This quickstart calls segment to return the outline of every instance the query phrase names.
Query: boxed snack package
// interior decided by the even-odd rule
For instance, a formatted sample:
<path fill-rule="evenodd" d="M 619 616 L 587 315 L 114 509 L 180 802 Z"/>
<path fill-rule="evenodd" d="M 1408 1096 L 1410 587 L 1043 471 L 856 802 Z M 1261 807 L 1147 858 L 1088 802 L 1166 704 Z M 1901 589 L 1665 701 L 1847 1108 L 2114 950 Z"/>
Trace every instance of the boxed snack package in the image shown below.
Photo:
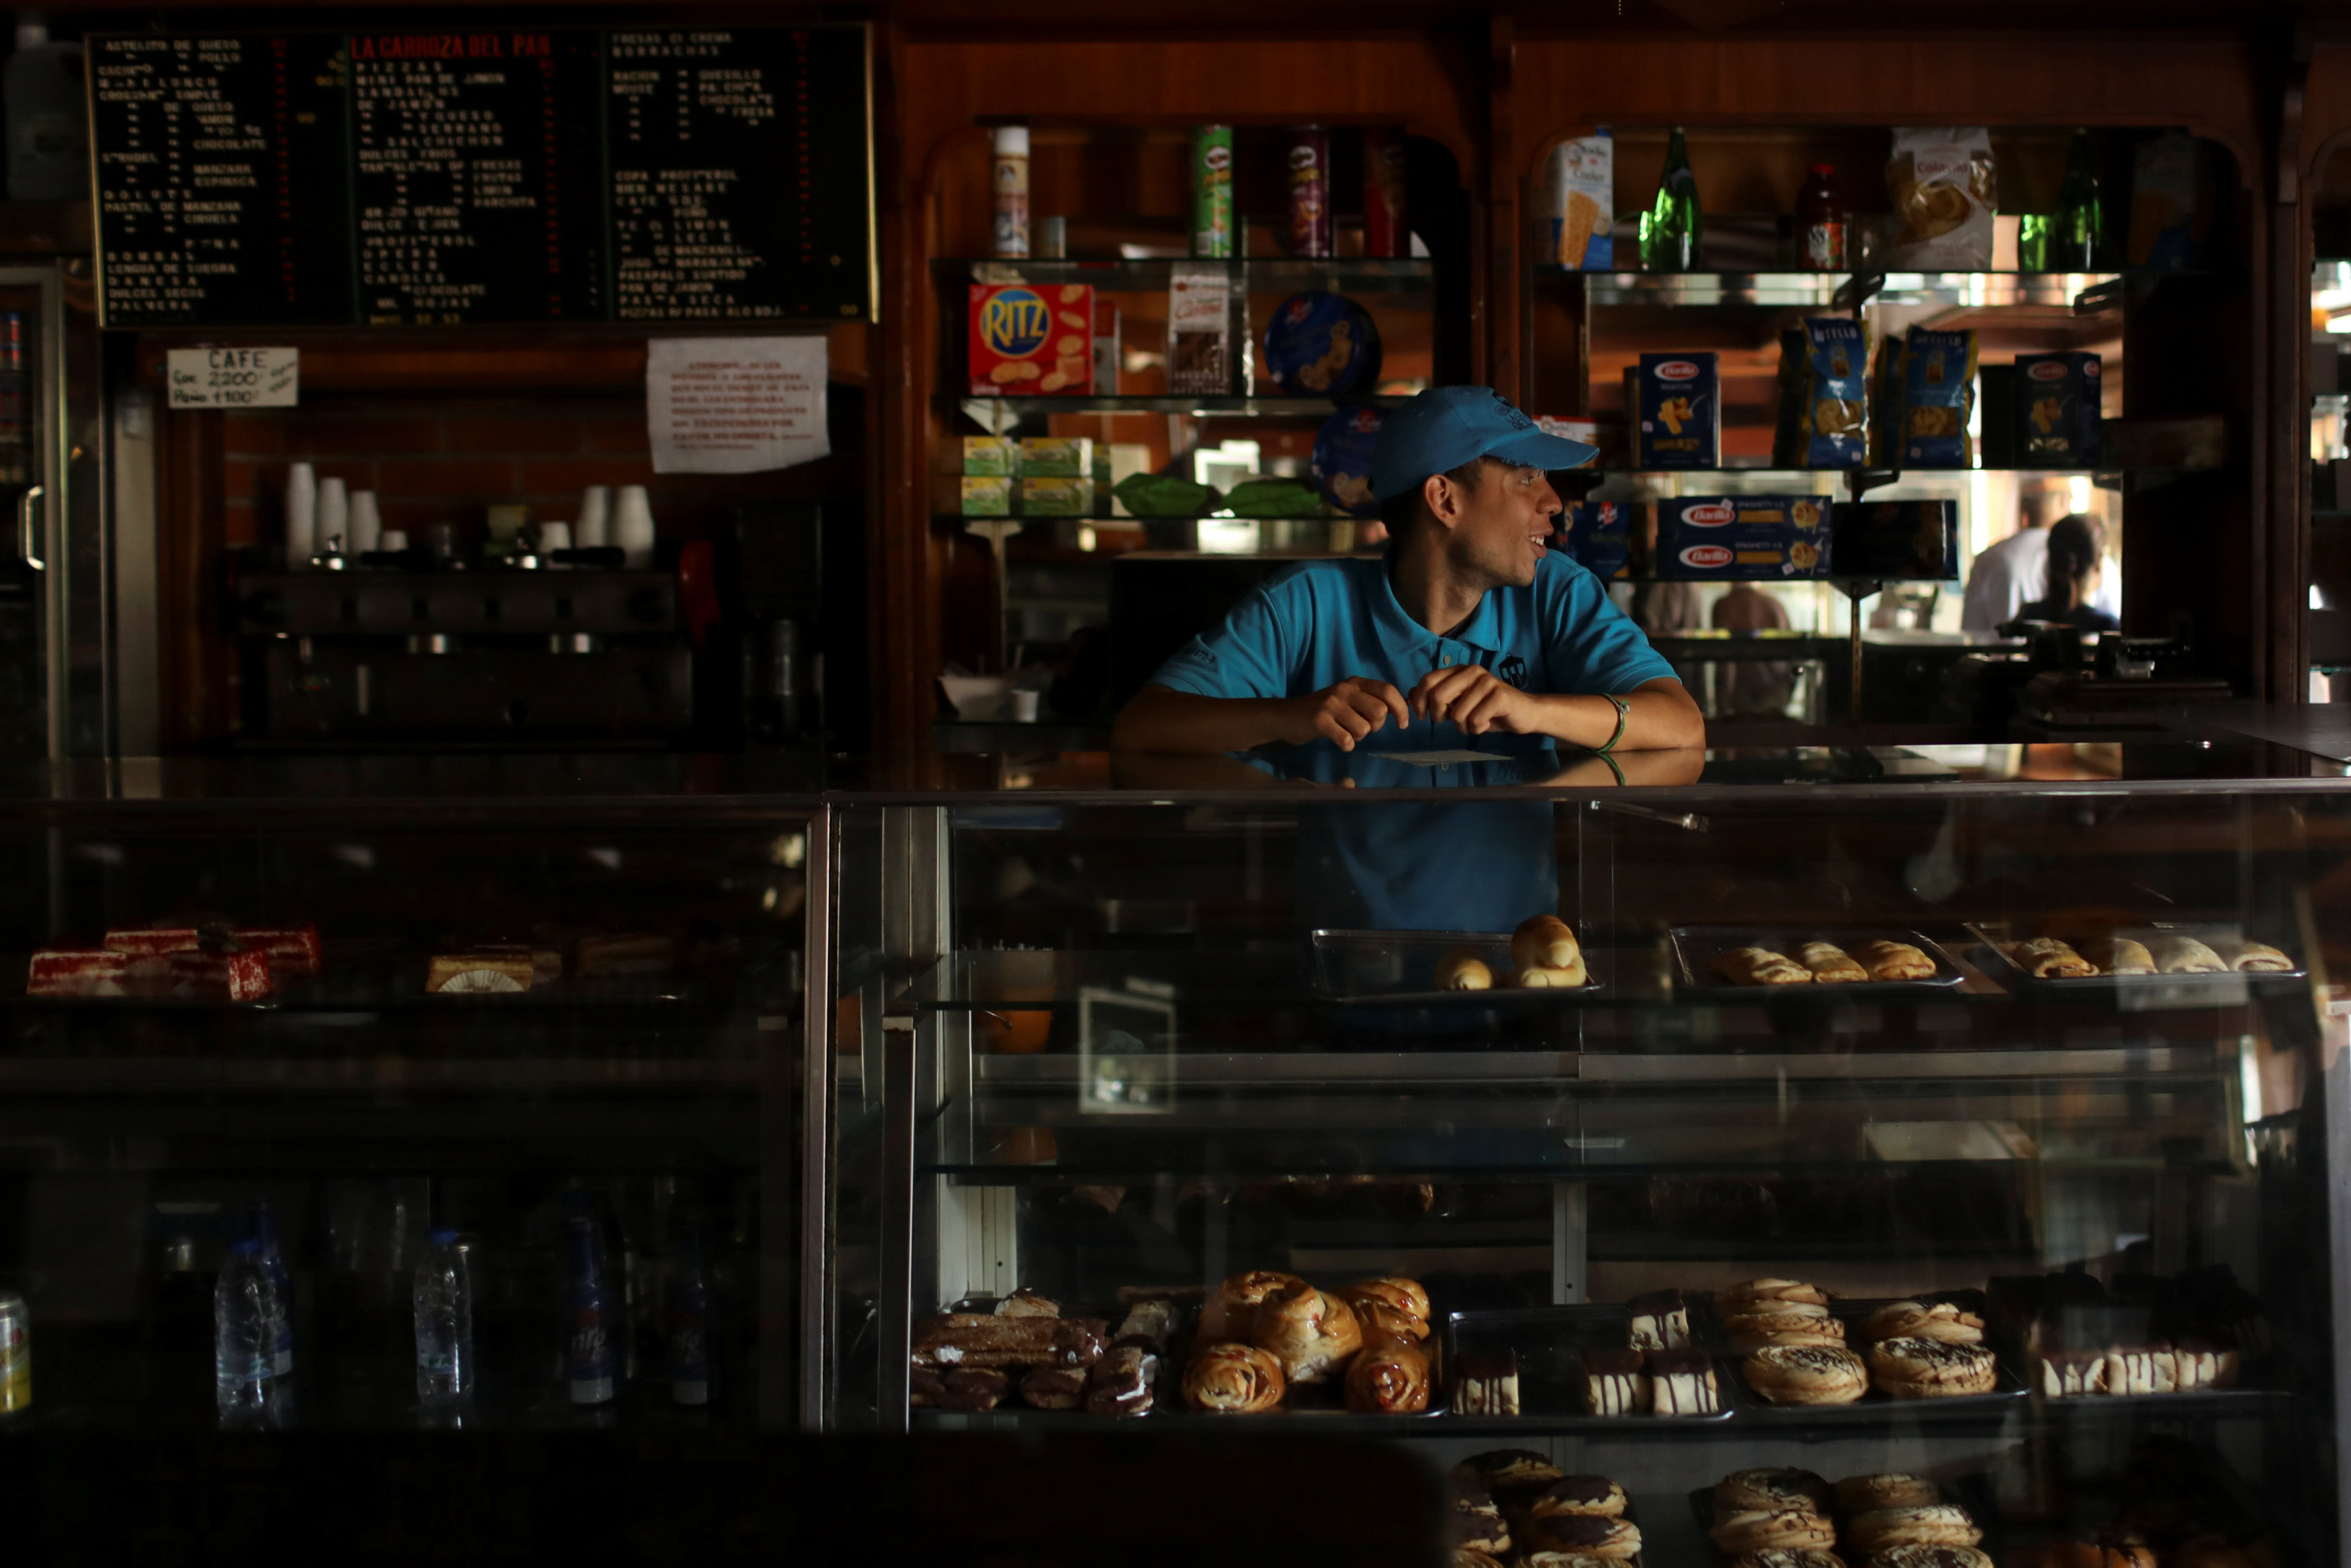
<path fill-rule="evenodd" d="M 1703 580 L 1752 580 L 1826 577 L 1832 569 L 1827 500 L 1817 495 L 1744 495 L 1677 498 L 1655 503 L 1655 571 L 1659 577 Z"/>
<path fill-rule="evenodd" d="M 969 389 L 978 395 L 1090 394 L 1092 389 L 1093 291 L 1088 285 L 970 285 L 968 329 Z"/>
<path fill-rule="evenodd" d="M 1228 273 L 1221 268 L 1191 267 L 1179 264 L 1171 270 L 1165 387 L 1170 394 L 1222 395 L 1232 391 L 1231 305 Z"/>
<path fill-rule="evenodd" d="M 1907 580 L 1953 581 L 1959 576 L 1957 504 L 1949 500 L 1834 502 L 1831 509 L 1832 555 L 1844 576 Z"/>
<path fill-rule="evenodd" d="M 1026 516 L 1088 516 L 1092 509 L 1093 483 L 1090 474 L 1082 476 L 1023 477 L 1019 482 L 1019 514 Z"/>
<path fill-rule="evenodd" d="M 1019 446 L 1012 439 L 994 436 L 967 436 L 961 439 L 961 473 L 969 476 L 1010 476 L 1018 472 Z"/>
<path fill-rule="evenodd" d="M 1626 400 L 1635 468 L 1642 470 L 1710 469 L 1719 466 L 1720 411 L 1718 356 L 1710 351 L 1683 354 L 1640 354 L 1637 365 L 1626 369 Z"/>
<path fill-rule="evenodd" d="M 1325 503 L 1356 519 L 1377 517 L 1379 507 L 1371 487 L 1371 466 L 1384 417 L 1379 409 L 1366 406 L 1343 409 L 1331 416 L 1318 431 L 1311 451 L 1311 468 Z"/>
<path fill-rule="evenodd" d="M 1785 468 L 1849 469 L 1862 466 L 1866 457 L 1867 332 L 1860 322 L 1845 317 L 1808 317 L 1781 334 L 1780 403 L 1774 444 L 1773 465 Z"/>
<path fill-rule="evenodd" d="M 1613 138 L 1605 129 L 1592 136 L 1567 140 L 1551 153 L 1546 185 L 1557 213 L 1547 220 L 1550 227 L 1550 260 L 1566 270 L 1608 271 L 1613 267 Z"/>
<path fill-rule="evenodd" d="M 1021 438 L 1019 442 L 1019 473 L 1023 477 L 1091 477 L 1093 443 L 1090 438 Z"/>
<path fill-rule="evenodd" d="M 1983 270 L 1991 265 L 1996 195 L 1996 177 L 1988 130 L 1980 127 L 1896 128 L 1886 177 L 1897 224 L 1889 259 L 1895 266 L 1925 270 Z"/>
<path fill-rule="evenodd" d="M 1968 428 L 1973 409 L 1978 343 L 1973 330 L 1949 331 L 1913 327 L 1907 336 L 1902 369 L 1903 438 L 1898 465 L 1904 468 L 1966 468 L 1973 465 L 1973 449 Z"/>
<path fill-rule="evenodd" d="M 1010 516 L 1013 513 L 1013 498 L 1018 482 L 1008 475 L 965 475 L 960 478 L 960 512 L 965 516 Z"/>
<path fill-rule="evenodd" d="M 1567 555 L 1604 581 L 1629 576 L 1633 545 L 1631 508 L 1626 504 L 1615 502 L 1585 502 L 1568 507 Z"/>
<path fill-rule="evenodd" d="M 2015 364 L 2014 448 L 2019 467 L 2096 468 L 2104 461 L 2101 414 L 2102 359 L 2098 354 L 2079 351 L 2018 355 Z"/>

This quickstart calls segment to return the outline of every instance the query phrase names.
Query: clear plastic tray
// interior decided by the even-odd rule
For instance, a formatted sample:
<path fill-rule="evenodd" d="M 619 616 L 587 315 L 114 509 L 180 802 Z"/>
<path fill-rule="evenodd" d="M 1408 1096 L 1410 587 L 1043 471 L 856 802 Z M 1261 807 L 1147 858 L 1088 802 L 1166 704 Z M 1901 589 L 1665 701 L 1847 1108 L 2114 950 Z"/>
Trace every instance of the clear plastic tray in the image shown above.
<path fill-rule="evenodd" d="M 1311 932 L 1313 987 L 1320 999 L 1353 1006 L 1479 1007 L 1517 1006 L 1588 995 L 1602 988 L 1595 979 L 1580 987 L 1521 989 L 1505 983 L 1514 970 L 1508 934 L 1451 931 L 1402 931 L 1324 929 Z M 1434 973 L 1438 958 L 1457 946 L 1473 950 L 1495 973 L 1497 985 L 1487 991 L 1440 990 L 1435 987 Z"/>
<path fill-rule="evenodd" d="M 1670 933 L 1677 966 L 1677 989 L 1684 997 L 1752 1002 L 1783 996 L 1847 997 L 1861 1000 L 1933 992 L 1958 984 L 1966 977 L 1949 953 L 1931 939 L 1917 930 L 1892 927 L 1840 929 L 1675 927 Z M 1715 974 L 1711 964 L 1719 953 L 1742 947 L 1761 947 L 1796 961 L 1796 950 L 1804 941 L 1830 940 L 1851 954 L 1862 944 L 1874 940 L 1902 940 L 1918 948 L 1937 967 L 1933 977 L 1923 980 L 1781 986 L 1740 985 L 1725 982 Z"/>
<path fill-rule="evenodd" d="M 1650 1413 L 1619 1416 L 1593 1416 L 1582 1407 L 1583 1352 L 1626 1345 L 1630 1311 L 1624 1304 L 1582 1303 L 1541 1307 L 1467 1311 L 1447 1315 L 1444 1331 L 1447 1366 L 1455 1368 L 1463 1354 L 1507 1348 L 1516 1355 L 1519 1367 L 1520 1417 L 1541 1421 L 1545 1431 L 1654 1429 L 1680 1425 L 1719 1422 L 1733 1414 L 1732 1377 L 1719 1355 L 1715 1364 L 1718 1411 L 1705 1416 L 1662 1417 Z"/>
<path fill-rule="evenodd" d="M 2243 997 L 2247 985 L 2277 982 L 2298 983 L 2307 980 L 2306 970 L 2299 964 L 2286 971 L 2178 973 L 2053 978 L 2037 978 L 2009 959 L 1999 944 L 2017 940 L 2016 929 L 2003 922 L 1970 923 L 1966 929 L 1980 940 L 1974 957 L 1991 977 L 2014 991 L 2047 997 L 2132 997 L 2142 1007 L 2152 1000 L 2176 998 L 2189 1006 Z M 2186 936 L 2210 943 L 2215 938 L 2234 939 L 2243 934 L 2241 928 L 2223 924 L 2184 922 L 2151 922 L 2144 926 L 2118 929 L 2112 934 L 2145 942 L 2157 936 Z"/>

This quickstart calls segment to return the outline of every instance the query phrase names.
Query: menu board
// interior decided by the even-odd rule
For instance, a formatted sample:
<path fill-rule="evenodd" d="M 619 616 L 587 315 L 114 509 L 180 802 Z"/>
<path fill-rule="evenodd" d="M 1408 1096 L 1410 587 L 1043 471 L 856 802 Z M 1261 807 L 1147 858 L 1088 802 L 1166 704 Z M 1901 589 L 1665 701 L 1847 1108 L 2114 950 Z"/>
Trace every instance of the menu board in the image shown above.
<path fill-rule="evenodd" d="M 872 296 L 872 190 L 864 28 L 611 30 L 501 29 L 210 36 L 94 36 L 88 41 L 102 308 L 106 326 L 840 320 L 868 315 Z"/>

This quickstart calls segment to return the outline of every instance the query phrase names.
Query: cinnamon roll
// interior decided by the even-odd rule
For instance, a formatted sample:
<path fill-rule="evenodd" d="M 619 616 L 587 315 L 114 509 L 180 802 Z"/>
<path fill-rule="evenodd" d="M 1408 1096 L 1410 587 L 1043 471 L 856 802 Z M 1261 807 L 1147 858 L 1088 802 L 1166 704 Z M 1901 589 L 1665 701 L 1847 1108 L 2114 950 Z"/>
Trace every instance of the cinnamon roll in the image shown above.
<path fill-rule="evenodd" d="M 1197 1326 L 1196 1339 L 1210 1343 L 1250 1339 L 1255 1310 L 1270 1295 L 1305 1285 L 1303 1281 L 1293 1275 L 1274 1271 L 1251 1271 L 1231 1276 L 1206 1297 Z"/>
<path fill-rule="evenodd" d="M 1292 1383 L 1321 1383 L 1363 1346 L 1363 1331 L 1353 1312 L 1336 1296 L 1302 1283 L 1292 1290 L 1266 1298 L 1256 1309 L 1253 1342 L 1280 1359 L 1286 1380 Z"/>
<path fill-rule="evenodd" d="M 1255 1346 L 1232 1343 L 1219 1343 L 1204 1346 L 1186 1367 L 1181 1385 L 1186 1403 L 1196 1411 L 1222 1414 L 1256 1414 L 1273 1408 L 1282 1398 L 1286 1385 L 1280 1362 L 1271 1354 Z"/>
<path fill-rule="evenodd" d="M 1343 1381 L 1345 1404 L 1351 1411 L 1379 1414 L 1410 1414 L 1426 1410 L 1429 1397 L 1429 1366 L 1427 1355 L 1410 1340 L 1387 1339 L 1364 1347 L 1347 1366 Z"/>

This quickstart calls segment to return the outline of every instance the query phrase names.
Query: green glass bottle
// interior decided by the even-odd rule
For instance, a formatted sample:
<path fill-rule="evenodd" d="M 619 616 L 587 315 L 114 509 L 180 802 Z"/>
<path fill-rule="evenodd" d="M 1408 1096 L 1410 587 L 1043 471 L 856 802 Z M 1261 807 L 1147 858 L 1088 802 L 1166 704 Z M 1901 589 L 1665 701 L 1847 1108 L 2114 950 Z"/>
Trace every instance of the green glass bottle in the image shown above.
<path fill-rule="evenodd" d="M 1693 171 L 1689 162 L 1682 127 L 1672 128 L 1664 174 L 1651 208 L 1642 214 L 1639 228 L 1643 268 L 1652 272 L 1680 272 L 1697 269 L 1701 255 L 1703 222 Z"/>
<path fill-rule="evenodd" d="M 2047 270 L 2073 272 L 2098 270 L 2106 257 L 2103 206 L 2094 163 L 2094 151 L 2088 130 L 2077 130 L 2074 135 L 2060 195 L 2057 220 L 2048 244 Z"/>

